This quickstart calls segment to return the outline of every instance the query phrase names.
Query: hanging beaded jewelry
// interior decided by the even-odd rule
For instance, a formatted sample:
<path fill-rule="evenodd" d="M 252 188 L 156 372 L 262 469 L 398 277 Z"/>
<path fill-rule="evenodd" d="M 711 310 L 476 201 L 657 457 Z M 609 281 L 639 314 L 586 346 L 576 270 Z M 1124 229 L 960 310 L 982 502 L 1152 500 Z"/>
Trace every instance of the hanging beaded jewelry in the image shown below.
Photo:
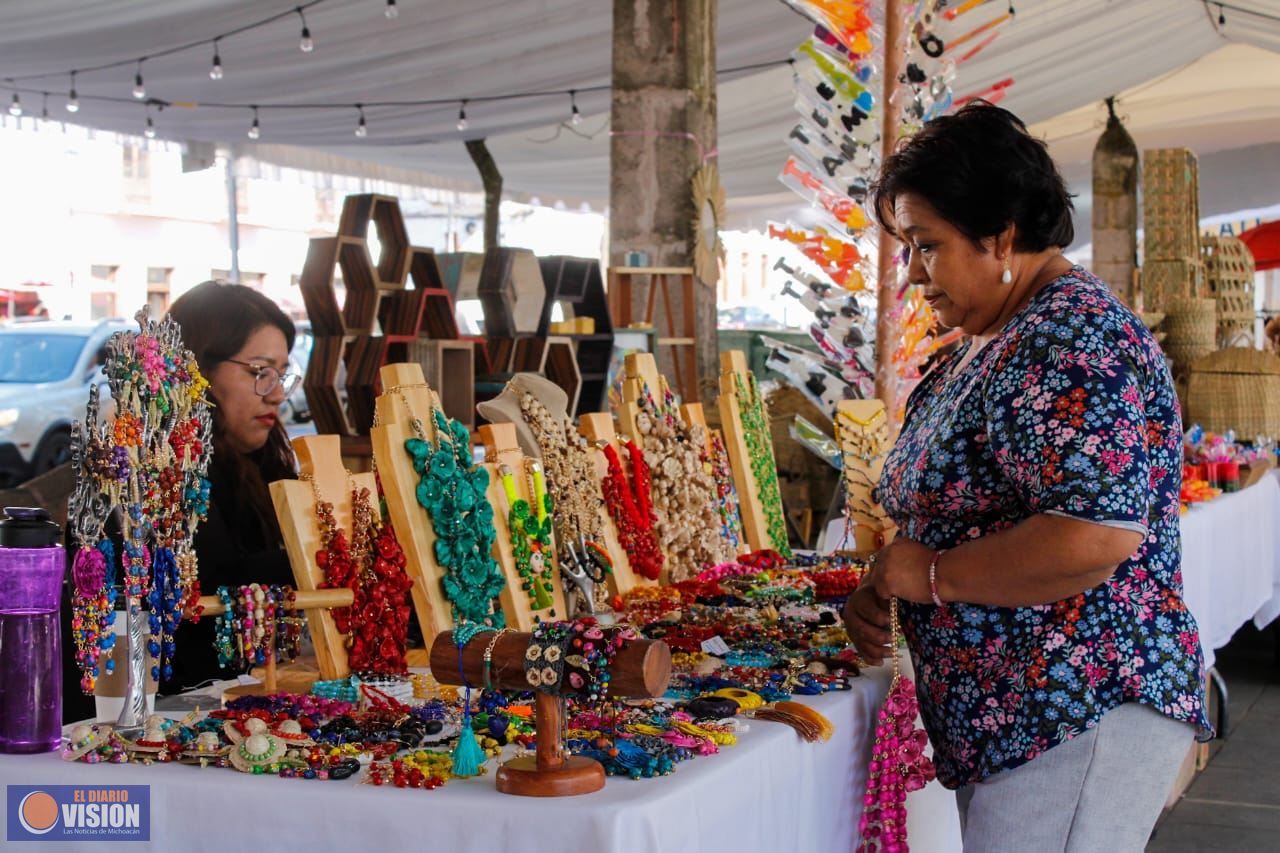
<path fill-rule="evenodd" d="M 403 391 L 407 386 L 396 386 L 387 393 L 398 393 L 410 415 L 414 437 L 406 440 L 405 447 L 421 480 L 416 490 L 417 500 L 430 517 L 436 537 L 434 548 L 436 560 L 443 571 L 442 586 L 451 604 L 454 625 L 472 622 L 498 627 L 504 625 L 504 617 L 497 599 L 505 585 L 505 577 L 491 554 L 495 533 L 492 507 L 487 497 L 488 471 L 473 462 L 468 429 L 433 406 L 430 413 L 434 428 L 434 439 L 428 438 L 422 422 L 414 416 Z"/>
<path fill-rule="evenodd" d="M 741 374 L 735 372 L 734 377 L 739 412 L 749 459 L 759 498 L 766 517 L 766 525 L 771 546 L 785 557 L 791 556 L 777 474 L 777 468 L 763 400 L 753 374 L 747 374 L 745 381 Z"/>
<path fill-rule="evenodd" d="M 900 673 L 897 649 L 900 637 L 897 598 L 890 598 L 890 625 L 893 674 L 887 697 L 879 713 L 859 827 L 860 843 L 858 849 L 870 853 L 879 850 L 907 851 L 906 794 L 922 788 L 937 776 L 932 761 L 923 753 L 928 740 L 925 732 L 914 725 L 919 709 L 913 681 Z"/>
<path fill-rule="evenodd" d="M 529 491 L 533 504 L 519 496 L 514 473 L 507 465 L 500 466 L 499 471 L 508 507 L 507 518 L 512 550 L 523 591 L 527 594 L 530 608 L 538 619 L 543 610 L 551 618 L 555 618 L 552 594 L 554 588 L 550 562 L 552 501 L 546 490 L 541 467 L 535 460 L 527 460 Z"/>
<path fill-rule="evenodd" d="M 625 445 L 631 466 L 632 475 L 629 483 L 618 454 L 610 443 L 604 443 L 602 449 L 606 459 L 608 472 L 602 486 L 609 512 L 615 523 L 620 543 L 626 551 L 631 569 L 650 581 L 660 578 L 664 558 L 658 544 L 654 528 L 655 518 L 651 502 L 649 468 L 639 447 L 629 439 Z"/>
<path fill-rule="evenodd" d="M 722 536 L 735 553 L 739 548 L 742 542 L 741 517 L 740 504 L 733 478 L 730 461 L 722 435 L 718 432 L 711 431 L 707 444 L 707 462 L 711 469 L 716 485 Z"/>
<path fill-rule="evenodd" d="M 890 429 L 887 418 L 879 417 L 868 423 L 862 423 L 850 417 L 846 412 L 838 411 L 834 420 L 836 437 L 841 449 L 841 477 L 845 492 L 845 529 L 841 544 L 856 542 L 854 528 L 863 528 L 871 534 L 871 541 L 875 548 L 883 547 L 890 523 L 875 499 L 878 483 L 873 477 L 877 475 L 882 461 L 890 447 Z"/>

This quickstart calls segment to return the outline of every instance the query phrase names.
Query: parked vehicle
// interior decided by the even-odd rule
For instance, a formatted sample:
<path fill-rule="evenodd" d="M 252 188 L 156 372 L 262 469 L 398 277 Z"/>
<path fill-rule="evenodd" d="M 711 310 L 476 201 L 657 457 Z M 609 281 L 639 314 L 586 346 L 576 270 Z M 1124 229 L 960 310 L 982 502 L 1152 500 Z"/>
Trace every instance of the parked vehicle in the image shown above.
<path fill-rule="evenodd" d="M 71 422 L 84 417 L 90 386 L 106 382 L 102 370 L 107 340 L 113 333 L 133 328 L 125 320 L 109 320 L 96 323 L 77 323 L 58 321 L 19 322 L 0 327 L 0 487 L 14 486 L 70 460 Z"/>

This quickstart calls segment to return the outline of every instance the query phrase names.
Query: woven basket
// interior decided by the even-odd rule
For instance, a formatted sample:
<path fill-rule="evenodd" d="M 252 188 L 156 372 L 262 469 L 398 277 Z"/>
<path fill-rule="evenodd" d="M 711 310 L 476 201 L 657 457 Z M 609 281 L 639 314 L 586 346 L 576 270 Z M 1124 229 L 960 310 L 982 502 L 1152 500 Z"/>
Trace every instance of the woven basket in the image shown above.
<path fill-rule="evenodd" d="M 1219 346 L 1230 346 L 1238 340 L 1252 347 L 1254 335 L 1254 281 L 1255 267 L 1252 255 L 1243 242 L 1231 236 L 1202 237 L 1202 254 L 1209 291 L 1217 301 L 1217 337 Z"/>
<path fill-rule="evenodd" d="M 1166 307 L 1166 315 L 1162 328 L 1167 336 L 1160 344 L 1172 363 L 1174 376 L 1186 375 L 1194 362 L 1215 350 L 1216 304 L 1213 299 L 1189 298 L 1173 299 Z"/>
<path fill-rule="evenodd" d="M 1144 263 L 1140 272 L 1144 311 L 1157 312 L 1165 310 L 1172 301 L 1188 297 L 1204 298 L 1210 295 L 1205 284 L 1204 267 L 1197 257 L 1177 260 L 1149 260 Z"/>
<path fill-rule="evenodd" d="M 1195 155 L 1187 149 L 1173 148 L 1169 149 L 1150 149 L 1143 152 L 1143 211 L 1144 257 L 1145 261 L 1197 258 L 1200 250 L 1199 235 L 1198 166 Z"/>
<path fill-rule="evenodd" d="M 1249 348 L 1233 348 L 1218 351 L 1196 361 L 1191 370 L 1187 394 L 1187 423 L 1198 423 L 1206 429 L 1218 433 L 1234 430 L 1239 439 L 1250 440 L 1259 437 L 1280 437 L 1280 357 L 1270 353 Z"/>

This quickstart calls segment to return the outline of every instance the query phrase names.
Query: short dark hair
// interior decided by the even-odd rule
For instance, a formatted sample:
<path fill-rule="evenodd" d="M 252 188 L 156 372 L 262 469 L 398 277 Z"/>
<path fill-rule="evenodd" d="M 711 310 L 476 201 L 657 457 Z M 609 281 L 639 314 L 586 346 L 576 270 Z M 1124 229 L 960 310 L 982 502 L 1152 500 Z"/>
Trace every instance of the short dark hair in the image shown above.
<path fill-rule="evenodd" d="M 981 240 L 997 235 L 1013 223 L 1016 227 L 1014 249 L 1036 253 L 1052 246 L 1066 248 L 1074 238 L 1071 197 L 1043 141 L 1031 136 L 1023 122 L 1011 112 L 978 99 L 952 114 L 933 119 L 916 134 L 904 140 L 884 163 L 873 190 L 876 216 L 887 232 L 896 233 L 893 212 L 896 199 L 907 192 L 921 196 L 941 215 L 981 248 Z"/>

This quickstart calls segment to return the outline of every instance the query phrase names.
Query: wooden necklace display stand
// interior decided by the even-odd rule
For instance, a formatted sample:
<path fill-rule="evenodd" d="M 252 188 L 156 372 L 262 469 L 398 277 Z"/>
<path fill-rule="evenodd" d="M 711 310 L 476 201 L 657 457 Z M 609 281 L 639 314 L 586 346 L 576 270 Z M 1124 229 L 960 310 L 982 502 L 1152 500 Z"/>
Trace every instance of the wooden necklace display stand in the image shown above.
<path fill-rule="evenodd" d="M 536 736 L 536 755 L 515 758 L 504 763 L 496 774 L 497 791 L 521 796 L 558 797 L 591 793 L 604 787 L 606 774 L 601 764 L 587 757 L 567 755 L 562 735 L 566 709 L 565 696 L 536 691 L 534 700 Z M 464 681 L 474 688 L 486 685 L 485 650 L 493 643 L 487 683 L 496 689 L 516 691 L 529 690 L 523 667 L 532 634 L 507 631 L 494 639 L 492 634 L 479 634 L 460 653 L 450 631 L 437 637 L 431 648 L 430 663 L 433 677 L 441 684 L 459 685 Z M 613 698 L 658 698 L 665 693 L 671 676 L 671 652 L 665 642 L 639 639 L 625 642 L 610 662 L 609 696 Z"/>
<path fill-rule="evenodd" d="M 424 636 L 434 636 L 453 627 L 452 610 L 441 583 L 443 574 L 435 558 L 435 536 L 433 523 L 416 497 L 420 476 L 414 469 L 410 454 L 405 449 L 405 441 L 418 437 L 412 422 L 417 420 L 427 441 L 434 442 L 436 429 L 432 412 L 441 406 L 437 393 L 426 385 L 421 364 L 390 364 L 380 370 L 381 393 L 375 403 L 377 424 L 370 431 L 374 459 L 381 479 L 389 515 L 406 558 L 406 569 L 414 581 L 410 591 Z"/>
<path fill-rule="evenodd" d="M 352 487 L 368 488 L 376 507 L 376 481 L 373 474 L 348 475 L 342 463 L 340 438 L 334 434 L 297 437 L 292 443 L 298 460 L 300 479 L 276 481 L 270 484 L 269 489 L 299 593 L 318 591 L 324 582 L 325 574 L 316 561 L 316 554 L 324 549 L 315 504 L 316 490 L 333 504 L 334 523 L 343 529 L 350 529 L 353 522 Z M 325 606 L 306 610 L 322 680 L 345 678 L 350 675 L 344 636 L 338 631 L 332 615 Z"/>
<path fill-rule="evenodd" d="M 744 383 L 750 383 L 750 371 L 742 351 L 735 350 L 720 353 L 721 371 L 719 382 L 720 395 L 718 400 L 725 440 L 738 497 L 744 538 L 750 550 L 771 549 L 775 548 L 768 530 L 768 519 L 760 493 L 760 485 L 757 481 L 749 452 L 742 419 L 738 389 L 739 379 Z M 776 477 L 776 464 L 771 453 L 770 464 L 774 465 Z"/>
<path fill-rule="evenodd" d="M 657 584 L 656 580 L 649 580 L 633 571 L 626 551 L 621 544 L 615 523 L 606 504 L 601 510 L 601 527 L 603 542 L 613 562 L 613 570 L 607 578 L 611 596 L 626 595 L 636 586 Z M 598 479 L 602 484 L 608 473 L 608 463 L 603 449 L 605 445 L 611 446 L 623 462 L 624 472 L 630 467 L 614 427 L 613 417 L 607 413 L 595 412 L 581 415 L 579 422 L 579 432 L 589 441 Z M 629 483 L 634 483 L 634 472 L 630 473 Z"/>
<path fill-rule="evenodd" d="M 873 553 L 889 543 L 897 530 L 875 498 L 874 492 L 879 483 L 887 455 L 892 446 L 886 409 L 882 400 L 846 400 L 838 403 L 834 420 L 836 440 L 840 447 L 843 465 L 842 478 L 845 485 L 846 523 L 852 531 L 855 552 L 863 554 Z"/>
<path fill-rule="evenodd" d="M 488 497 L 494 509 L 495 541 L 495 555 L 507 578 L 507 583 L 500 597 L 507 625 L 521 631 L 530 631 L 539 619 L 564 619 L 567 613 L 563 588 L 555 555 L 554 532 L 551 543 L 542 551 L 552 579 L 552 607 L 546 610 L 534 611 L 529 595 L 522 587 L 523 580 L 517 571 L 508 517 L 509 503 L 499 470 L 503 465 L 511 470 L 517 495 L 528 502 L 531 514 L 537 511 L 526 467 L 529 462 L 519 447 L 514 423 L 482 425 L 478 431 L 479 442 L 485 447 L 486 467 L 490 474 Z M 535 575 L 533 582 L 539 582 Z"/>
<path fill-rule="evenodd" d="M 713 438 L 719 437 L 723 445 L 727 444 L 722 431 L 711 429 L 707 423 L 703 403 L 685 403 L 680 408 L 681 415 L 685 422 L 691 426 L 700 426 L 704 432 L 705 453 L 708 459 L 713 459 Z M 748 553 L 752 550 L 745 535 L 741 507 L 741 496 L 738 495 L 738 506 L 728 523 L 736 526 L 738 533 L 737 555 L 743 555 Z M 736 478 L 733 485 L 737 492 Z M 731 475 L 732 477 L 732 464 L 730 460 Z"/>

